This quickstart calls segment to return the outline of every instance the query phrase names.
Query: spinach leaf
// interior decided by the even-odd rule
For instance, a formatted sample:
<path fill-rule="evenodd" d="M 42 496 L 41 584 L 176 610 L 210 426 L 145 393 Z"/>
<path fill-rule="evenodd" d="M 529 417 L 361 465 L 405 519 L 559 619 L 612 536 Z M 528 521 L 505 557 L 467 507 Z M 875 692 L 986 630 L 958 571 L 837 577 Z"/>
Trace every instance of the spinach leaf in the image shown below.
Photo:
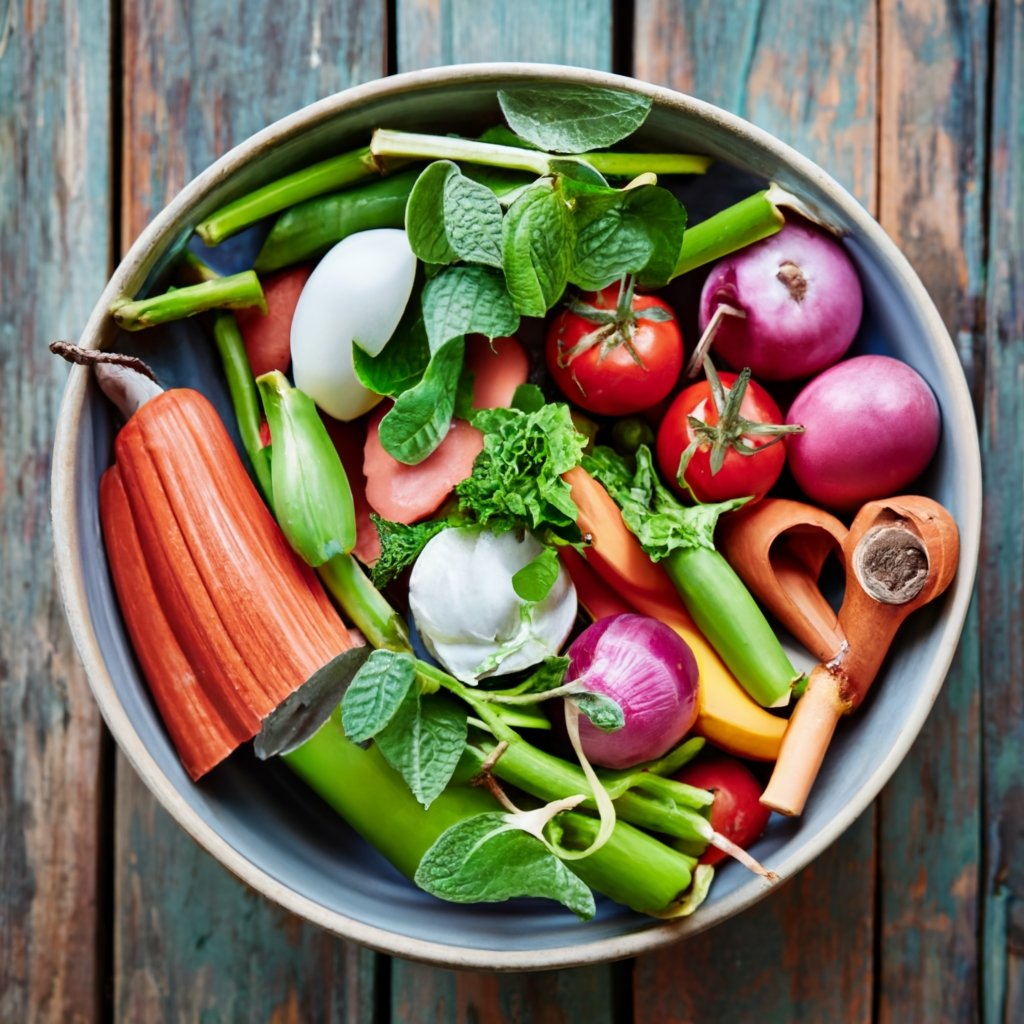
<path fill-rule="evenodd" d="M 346 735 L 353 743 L 363 743 L 372 738 L 389 724 L 414 685 L 416 674 L 415 660 L 411 654 L 380 649 L 373 651 L 350 683 L 342 702 L 342 724 Z"/>
<path fill-rule="evenodd" d="M 538 897 L 555 899 L 585 921 L 593 917 L 596 907 L 591 891 L 550 849 L 542 840 L 517 826 L 514 816 L 502 811 L 475 816 L 457 823 L 445 831 L 423 857 L 413 879 L 419 887 L 436 896 L 457 903 L 498 902 L 517 897 Z"/>
<path fill-rule="evenodd" d="M 622 90 L 582 86 L 564 87 L 523 86 L 498 92 L 498 99 L 509 126 L 521 137 L 541 149 L 557 153 L 582 153 L 588 150 L 612 146 L 637 130 L 644 122 L 652 106 L 651 98 Z"/>
<path fill-rule="evenodd" d="M 448 264 L 458 259 L 458 254 L 449 241 L 445 223 L 445 186 L 449 177 L 460 172 L 458 166 L 451 161 L 439 160 L 431 163 L 421 172 L 410 193 L 406 206 L 405 225 L 410 247 L 417 258 L 428 264 Z"/>
<path fill-rule="evenodd" d="M 376 735 L 375 742 L 386 761 L 402 776 L 416 798 L 426 809 L 447 786 L 464 751 L 468 727 L 466 709 L 441 694 L 421 695 L 414 686 L 407 694 L 386 727 Z"/>
<path fill-rule="evenodd" d="M 507 408 L 480 410 L 473 416 L 473 424 L 484 432 L 484 448 L 475 460 L 472 474 L 456 486 L 460 509 L 497 533 L 525 527 L 543 537 L 545 530 L 572 544 L 582 539 L 576 521 L 578 510 L 561 475 L 579 464 L 585 439 L 576 429 L 566 403 L 554 403 L 531 412 Z"/>
<path fill-rule="evenodd" d="M 377 530 L 380 540 L 381 552 L 371 569 L 371 579 L 374 586 L 380 588 L 387 586 L 406 568 L 413 563 L 429 540 L 448 526 L 446 520 L 435 520 L 408 525 L 383 519 L 375 513 L 370 513 L 370 518 Z"/>
<path fill-rule="evenodd" d="M 491 338 L 513 334 L 519 326 L 519 319 L 500 273 L 483 266 L 457 265 L 445 269 L 427 281 L 422 298 L 423 315 L 431 351 L 435 351 L 451 338 L 468 334 L 481 334 Z"/>
<path fill-rule="evenodd" d="M 502 266 L 515 309 L 522 315 L 542 317 L 560 298 L 567 284 L 572 263 L 575 233 L 571 211 L 560 188 L 551 179 L 542 179 L 521 192 L 510 206 L 503 221 Z"/>
<path fill-rule="evenodd" d="M 558 579 L 560 564 L 557 553 L 553 548 L 545 547 L 535 558 L 513 574 L 511 581 L 514 591 L 522 600 L 533 603 L 539 603 L 545 599 Z"/>
<path fill-rule="evenodd" d="M 451 247 L 463 261 L 501 267 L 502 208 L 495 194 L 485 185 L 476 183 L 459 172 L 446 176 L 443 194 L 445 231 Z"/>
<path fill-rule="evenodd" d="M 421 380 L 413 387 L 400 394 L 392 407 L 379 423 L 379 436 L 383 447 L 397 460 L 410 466 L 422 461 L 434 451 L 446 435 L 451 423 L 464 356 L 464 339 L 458 336 L 446 342 L 433 354 Z"/>
<path fill-rule="evenodd" d="M 378 356 L 371 356 L 354 341 L 352 351 L 353 367 L 357 378 L 363 386 L 377 394 L 395 397 L 412 387 L 420 381 L 429 363 L 431 353 L 419 301 L 414 296 L 409 302 L 397 329 Z"/>

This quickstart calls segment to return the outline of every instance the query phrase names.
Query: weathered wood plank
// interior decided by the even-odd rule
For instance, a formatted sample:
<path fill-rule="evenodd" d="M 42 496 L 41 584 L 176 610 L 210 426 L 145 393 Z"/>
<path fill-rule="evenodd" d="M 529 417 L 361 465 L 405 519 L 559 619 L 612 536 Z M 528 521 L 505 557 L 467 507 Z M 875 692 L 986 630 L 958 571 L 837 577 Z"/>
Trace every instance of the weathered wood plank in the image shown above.
<path fill-rule="evenodd" d="M 126 762 L 117 762 L 116 940 L 114 989 L 116 1016 L 123 1020 L 360 1021 L 373 1017 L 375 957 L 285 914 L 239 884 L 197 846 L 155 804 Z M 183 184 L 233 144 L 286 113 L 352 83 L 378 77 L 385 72 L 386 40 L 383 3 L 369 2 L 341 6 L 316 0 L 286 4 L 249 1 L 232 6 L 205 0 L 184 6 L 165 0 L 126 5 L 124 18 L 123 239 L 128 244 Z"/>
<path fill-rule="evenodd" d="M 99 717 L 68 635 L 54 575 L 49 509 L 50 451 L 66 370 L 46 351 L 47 340 L 78 335 L 110 269 L 109 119 L 110 21 L 105 6 L 87 14 L 79 6 L 29 1 L 0 4 L 0 362 L 6 367 L 0 387 L 0 623 L 0 937 L 0 1019 L 7 1021 L 88 1021 L 100 1018 L 107 935 L 100 902 L 102 734 Z"/>
<path fill-rule="evenodd" d="M 880 220 L 918 271 L 941 311 L 976 389 L 993 386 L 985 376 L 983 325 L 979 318 L 984 290 L 984 177 L 989 5 L 979 2 L 926 3 L 922 0 L 881 5 Z M 920 738 L 880 799 L 879 1012 L 881 1021 L 973 1020 L 978 1014 L 978 884 L 981 831 L 980 806 L 980 677 L 1000 701 L 1013 677 L 983 676 L 979 669 L 979 618 L 971 615 L 956 663 Z"/>
<path fill-rule="evenodd" d="M 452 63 L 509 60 L 571 64 L 600 69 L 610 69 L 612 56 L 612 5 L 610 0 L 570 0 L 557 4 L 536 0 L 518 0 L 513 4 L 500 0 L 400 0 L 396 8 L 396 30 L 398 69 L 403 71 Z"/>
<path fill-rule="evenodd" d="M 1024 461 L 1021 456 L 1024 420 L 1024 302 L 1020 285 L 1024 274 L 1024 114 L 1024 6 L 1019 0 L 995 3 L 991 132 L 988 265 L 982 446 L 987 485 L 978 590 L 980 669 L 974 681 L 981 691 L 984 720 L 984 938 L 980 961 L 985 968 L 983 1019 L 990 1022 L 1024 1020 L 1024 778 L 1021 771 L 1021 751 L 1024 747 L 1024 599 L 1021 568 L 1024 558 L 1020 525 L 1024 518 Z"/>
<path fill-rule="evenodd" d="M 672 4 L 669 0 L 637 0 L 634 36 L 634 73 L 641 78 L 678 88 L 744 116 L 814 159 L 871 208 L 876 201 L 876 5 L 858 0 L 833 4 L 765 2 Z M 872 1015 L 875 854 L 874 811 L 869 811 L 823 856 L 795 880 L 760 906 L 688 943 L 637 961 L 634 1012 L 637 1020 L 684 1021 L 698 1020 L 769 1021 L 870 1020 Z"/>

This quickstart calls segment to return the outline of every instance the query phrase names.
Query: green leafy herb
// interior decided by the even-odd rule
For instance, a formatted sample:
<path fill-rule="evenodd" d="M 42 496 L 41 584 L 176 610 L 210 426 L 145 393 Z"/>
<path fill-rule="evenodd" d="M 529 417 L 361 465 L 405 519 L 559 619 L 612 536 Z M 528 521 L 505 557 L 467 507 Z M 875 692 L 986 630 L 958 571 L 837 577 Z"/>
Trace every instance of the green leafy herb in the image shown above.
<path fill-rule="evenodd" d="M 566 542 L 577 543 L 581 537 L 576 521 L 578 510 L 561 475 L 580 463 L 584 437 L 577 432 L 566 404 L 556 402 L 529 413 L 514 409 L 479 410 L 472 421 L 484 434 L 484 449 L 476 458 L 471 475 L 455 487 L 461 510 L 497 533 L 525 527 L 542 537 L 547 532 Z"/>
<path fill-rule="evenodd" d="M 568 694 L 566 698 L 576 704 L 582 714 L 586 716 L 594 726 L 606 732 L 616 731 L 624 727 L 625 722 L 624 713 L 620 705 L 612 698 L 605 694 L 589 691 L 585 691 L 577 693 Z"/>
<path fill-rule="evenodd" d="M 593 895 L 586 885 L 562 863 L 543 840 L 520 827 L 514 814 L 494 812 L 475 816 L 455 824 L 445 831 L 423 857 L 414 878 L 416 884 L 433 895 L 457 903 L 498 902 L 517 897 L 553 898 L 584 920 L 590 919 L 596 911 Z"/>
<path fill-rule="evenodd" d="M 446 520 L 435 520 L 408 525 L 383 519 L 375 513 L 370 513 L 371 520 L 376 528 L 380 539 L 381 553 L 371 569 L 371 579 L 374 587 L 383 588 L 395 579 L 402 571 L 413 563 L 429 540 L 448 526 Z"/>
<path fill-rule="evenodd" d="M 510 206 L 503 222 L 502 264 L 509 292 L 516 310 L 522 315 L 541 317 L 561 298 L 568 282 L 575 239 L 575 231 L 571 212 L 560 189 L 551 179 L 541 179 L 536 183 L 523 190 Z"/>
<path fill-rule="evenodd" d="M 342 702 L 342 724 L 346 735 L 352 742 L 363 743 L 371 739 L 389 724 L 415 684 L 416 662 L 411 654 L 380 649 L 373 651 L 350 683 Z"/>
<path fill-rule="evenodd" d="M 431 163 L 422 171 L 411 190 L 406 208 L 405 225 L 411 249 L 418 259 L 430 264 L 446 264 L 456 261 L 458 255 L 448 238 L 445 222 L 444 197 L 445 183 L 450 176 L 459 173 L 458 166 L 449 160 L 439 160 Z"/>
<path fill-rule="evenodd" d="M 499 91 L 498 99 L 509 126 L 520 136 L 541 149 L 559 153 L 582 153 L 588 150 L 611 146 L 635 132 L 644 123 L 652 104 L 651 98 L 621 90 L 580 86 L 574 87 L 523 87 Z"/>
<path fill-rule="evenodd" d="M 718 517 L 723 513 L 743 506 L 748 499 L 743 498 L 712 504 L 684 506 L 659 480 L 653 466 L 650 450 L 644 445 L 637 450 L 635 472 L 631 472 L 628 462 L 611 448 L 600 446 L 583 459 L 584 467 L 604 485 L 621 509 L 624 522 L 637 537 L 647 554 L 655 561 L 660 561 L 678 549 L 703 548 L 714 551 L 714 532 Z"/>
<path fill-rule="evenodd" d="M 516 594 L 526 602 L 539 603 L 545 599 L 558 579 L 560 564 L 556 551 L 546 546 L 536 557 L 512 576 L 511 583 Z"/>
<path fill-rule="evenodd" d="M 516 387 L 511 403 L 511 407 L 526 413 L 536 412 L 546 404 L 546 399 L 544 393 L 535 383 L 524 383 Z"/>
<path fill-rule="evenodd" d="M 465 261 L 497 267 L 501 267 L 502 208 L 495 194 L 485 185 L 477 183 L 461 173 L 448 175 L 444 185 L 444 216 L 445 230 L 452 249 Z"/>
<path fill-rule="evenodd" d="M 681 247 L 686 223 L 685 209 L 669 191 L 653 185 L 643 185 L 620 191 L 591 192 L 580 197 L 576 207 L 577 235 L 570 280 L 585 290 L 597 290 L 628 274 L 634 274 L 641 286 L 660 287 L 671 278 Z"/>
<path fill-rule="evenodd" d="M 357 378 L 363 386 L 377 394 L 395 397 L 414 386 L 421 380 L 430 360 L 431 351 L 429 345 L 420 303 L 414 299 L 407 304 L 405 313 L 396 330 L 383 349 L 377 356 L 371 356 L 354 341 L 352 350 L 353 366 Z"/>
<path fill-rule="evenodd" d="M 385 450 L 401 463 L 412 465 L 421 462 L 435 450 L 448 432 L 454 409 L 458 384 L 463 365 L 464 341 L 460 336 L 449 340 L 433 354 L 421 380 L 413 387 L 400 394 L 391 410 L 383 417 L 379 426 L 379 438 Z"/>
<path fill-rule="evenodd" d="M 402 775 L 416 799 L 426 808 L 447 786 L 463 753 L 467 735 L 467 714 L 465 708 L 440 694 L 421 695 L 415 687 L 409 690 L 386 727 L 374 736 L 381 753 L 391 766 Z"/>
<path fill-rule="evenodd" d="M 435 351 L 452 338 L 469 334 L 481 334 L 489 338 L 512 335 L 519 327 L 519 318 L 500 273 L 487 267 L 474 265 L 456 265 L 443 270 L 427 282 L 423 292 L 422 305 L 427 334 L 431 350 Z"/>

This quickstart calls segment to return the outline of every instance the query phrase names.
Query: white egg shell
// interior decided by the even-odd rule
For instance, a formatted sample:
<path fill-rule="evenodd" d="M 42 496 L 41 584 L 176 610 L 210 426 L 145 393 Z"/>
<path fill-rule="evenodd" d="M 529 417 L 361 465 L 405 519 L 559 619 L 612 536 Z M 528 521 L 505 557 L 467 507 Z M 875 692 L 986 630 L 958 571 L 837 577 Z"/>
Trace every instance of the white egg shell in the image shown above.
<path fill-rule="evenodd" d="M 372 355 L 379 354 L 396 329 L 411 296 L 417 263 L 404 230 L 388 228 L 355 233 L 342 240 L 326 253 L 308 279 L 300 295 L 291 324 L 290 343 L 295 384 L 325 412 L 340 420 L 353 420 L 376 405 L 382 397 L 364 388 L 355 375 L 352 358 L 353 340 Z"/>
<path fill-rule="evenodd" d="M 432 538 L 418 557 L 410 577 L 409 601 L 416 627 L 427 649 L 455 677 L 470 684 L 477 681 L 475 670 L 495 650 L 518 635 L 521 623 L 520 610 L 525 604 L 512 587 L 511 577 L 542 551 L 539 541 L 528 535 L 520 539 L 513 531 L 498 535 L 476 528 L 449 528 Z M 563 566 L 548 596 L 533 608 L 529 641 L 502 661 L 495 675 L 504 675 L 536 664 L 560 651 L 575 621 L 577 610 L 576 590 Z"/>

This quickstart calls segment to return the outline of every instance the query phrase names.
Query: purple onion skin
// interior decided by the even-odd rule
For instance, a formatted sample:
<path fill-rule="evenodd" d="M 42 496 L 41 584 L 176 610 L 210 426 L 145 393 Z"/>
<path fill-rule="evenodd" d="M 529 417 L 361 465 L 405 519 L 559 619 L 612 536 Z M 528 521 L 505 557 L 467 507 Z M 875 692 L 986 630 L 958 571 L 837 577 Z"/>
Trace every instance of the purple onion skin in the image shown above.
<path fill-rule="evenodd" d="M 698 715 L 698 667 L 691 649 L 672 629 L 651 617 L 626 613 L 601 619 L 586 629 L 569 648 L 570 664 L 565 681 L 584 679 L 588 691 L 603 693 L 618 702 L 624 712 L 625 726 L 613 732 L 602 732 L 581 714 L 579 723 L 581 743 L 588 759 L 594 764 L 613 769 L 626 768 L 662 756 L 679 743 L 691 729 Z"/>
<path fill-rule="evenodd" d="M 898 495 L 926 468 L 937 448 L 940 432 L 940 411 L 934 395 L 922 377 L 906 363 L 888 356 L 866 355 L 848 359 L 812 379 L 797 396 L 788 413 L 786 422 L 803 424 L 805 432 L 787 437 L 787 462 L 799 487 L 814 502 L 839 511 L 855 509 L 866 501 Z"/>
<path fill-rule="evenodd" d="M 857 272 L 842 246 L 823 230 L 801 223 L 788 222 L 778 233 L 722 259 L 712 269 L 702 289 L 699 316 L 702 332 L 721 303 L 743 310 L 747 317 L 723 316 L 711 346 L 712 361 L 720 360 L 738 371 L 748 366 L 756 380 L 794 380 L 809 377 L 836 363 L 849 348 L 859 328 L 863 309 L 863 295 Z"/>

